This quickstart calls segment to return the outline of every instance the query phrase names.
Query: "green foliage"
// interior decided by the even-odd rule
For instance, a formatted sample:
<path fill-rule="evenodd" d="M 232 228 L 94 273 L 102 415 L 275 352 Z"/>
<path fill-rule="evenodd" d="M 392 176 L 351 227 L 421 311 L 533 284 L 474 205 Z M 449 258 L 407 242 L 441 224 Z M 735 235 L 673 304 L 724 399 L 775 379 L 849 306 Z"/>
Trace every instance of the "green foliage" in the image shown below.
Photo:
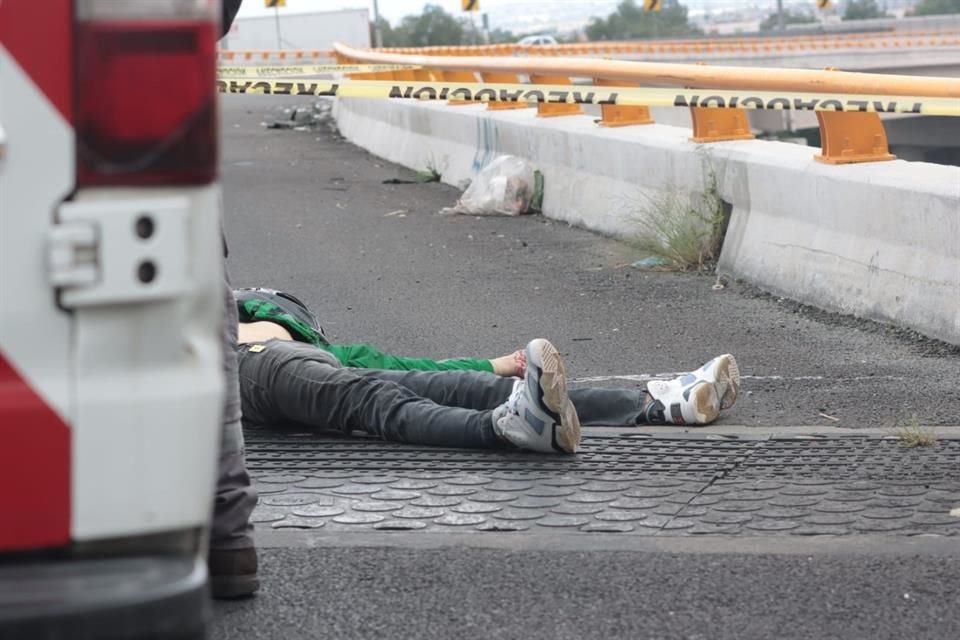
<path fill-rule="evenodd" d="M 489 31 L 489 40 L 490 44 L 499 44 L 516 42 L 517 38 L 512 32 L 502 29 L 497 28 Z"/>
<path fill-rule="evenodd" d="M 916 5 L 913 13 L 918 16 L 927 15 L 934 15 L 960 13 L 960 0 L 922 0 Z"/>
<path fill-rule="evenodd" d="M 586 34 L 590 41 L 611 40 L 624 40 L 697 35 L 701 31 L 688 23 L 687 10 L 678 0 L 664 0 L 663 9 L 659 12 L 647 12 L 634 0 L 623 0 L 615 11 L 606 18 L 593 18 L 586 30 Z"/>
<path fill-rule="evenodd" d="M 898 426 L 894 430 L 894 435 L 906 448 L 927 447 L 931 447 L 936 445 L 938 441 L 937 433 L 931 428 L 921 425 L 919 420 L 915 414 L 906 423 Z"/>
<path fill-rule="evenodd" d="M 396 46 L 391 43 L 394 41 L 391 24 L 385 19 L 381 17 L 376 21 L 371 21 L 369 25 L 370 29 L 370 41 L 372 45 L 376 46 L 376 31 L 378 26 L 379 26 L 383 40 L 383 45 L 389 47 Z"/>
<path fill-rule="evenodd" d="M 886 14 L 880 8 L 875 0 L 849 0 L 846 6 L 846 10 L 843 17 L 844 20 L 858 20 L 878 18 L 882 17 Z"/>
<path fill-rule="evenodd" d="M 421 15 L 407 15 L 395 28 L 381 16 L 379 23 L 385 48 L 479 44 L 483 42 L 482 31 L 478 26 L 475 30 L 472 22 L 468 19 L 456 17 L 448 13 L 441 6 L 427 4 Z M 494 44 L 514 42 L 516 38 L 511 32 L 503 29 L 494 29 L 489 32 L 490 43 Z M 376 27 L 371 25 L 372 34 Z"/>
<path fill-rule="evenodd" d="M 658 196 L 644 198 L 645 202 L 639 208 L 637 221 L 640 231 L 632 240 L 632 244 L 643 253 L 660 261 L 662 270 L 706 272 L 713 268 L 722 247 L 727 215 L 719 192 L 716 174 L 711 170 L 703 192 L 693 199 L 684 198 L 674 189 L 666 189 Z"/>
<path fill-rule="evenodd" d="M 469 40 L 469 28 L 465 23 L 443 10 L 440 6 L 427 4 L 421 15 L 409 15 L 403 18 L 398 26 L 393 27 L 382 17 L 379 22 L 383 37 L 384 47 L 411 47 L 453 45 L 463 44 Z"/>
<path fill-rule="evenodd" d="M 809 15 L 784 11 L 784 25 L 795 24 L 804 24 L 817 22 L 815 18 Z M 760 31 L 769 31 L 779 29 L 779 19 L 777 13 L 773 13 L 764 20 L 760 26 Z"/>
<path fill-rule="evenodd" d="M 418 183 L 425 183 L 440 182 L 442 177 L 441 173 L 438 168 L 437 164 L 431 155 L 430 159 L 427 163 L 426 169 L 420 170 L 417 171 L 415 181 Z"/>

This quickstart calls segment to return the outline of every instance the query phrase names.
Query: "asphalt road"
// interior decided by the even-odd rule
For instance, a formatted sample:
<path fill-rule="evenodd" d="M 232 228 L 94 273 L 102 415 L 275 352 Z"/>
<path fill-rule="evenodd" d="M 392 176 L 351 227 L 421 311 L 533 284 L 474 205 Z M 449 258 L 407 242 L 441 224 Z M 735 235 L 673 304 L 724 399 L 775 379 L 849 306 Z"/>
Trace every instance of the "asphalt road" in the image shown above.
<path fill-rule="evenodd" d="M 212 639 L 405 638 L 427 639 L 520 638 L 538 639 L 675 638 L 711 640 L 786 639 L 903 640 L 952 639 L 960 636 L 958 556 L 947 549 L 906 548 L 863 553 L 848 545 L 838 549 L 798 541 L 795 548 L 768 549 L 749 541 L 739 546 L 703 541 L 700 547 L 673 548 L 669 540 L 655 548 L 605 549 L 590 536 L 593 548 L 563 548 L 548 537 L 491 548 L 429 546 L 319 546 L 263 549 L 265 590 L 253 600 L 217 604 Z"/>
<path fill-rule="evenodd" d="M 275 98 L 229 96 L 225 97 L 223 177 L 233 279 L 240 285 L 266 285 L 291 290 L 317 309 L 334 341 L 367 341 L 411 356 L 500 355 L 539 335 L 552 339 L 565 355 L 572 377 L 596 384 L 642 384 L 632 377 L 690 369 L 718 352 L 736 353 L 745 376 L 743 399 L 721 419 L 726 424 L 762 428 L 796 425 L 889 428 L 915 420 L 936 426 L 960 424 L 960 350 L 895 329 L 811 310 L 732 281 L 715 291 L 715 276 L 643 272 L 628 266 L 640 255 L 628 245 L 537 217 L 503 218 L 444 217 L 435 212 L 457 200 L 458 190 L 439 184 L 382 184 L 392 178 L 412 179 L 412 172 L 387 164 L 338 139 L 329 131 L 277 131 L 261 126 Z M 604 534 L 515 537 L 511 534 L 463 536 L 453 543 L 416 535 L 266 532 L 260 535 L 264 589 L 253 601 L 216 604 L 212 639 L 381 638 L 955 638 L 960 632 L 956 539 L 854 537 L 844 541 L 777 537 L 732 541 L 715 535 L 683 541 L 623 539 Z"/>
<path fill-rule="evenodd" d="M 536 336 L 552 339 L 565 356 L 572 378 L 631 376 L 690 370 L 719 352 L 735 353 L 745 377 L 745 396 L 723 420 L 727 425 L 888 427 L 913 421 L 935 425 L 960 424 L 960 348 L 919 338 L 906 331 L 805 308 L 732 281 L 717 291 L 714 276 L 644 272 L 629 266 L 640 255 L 628 245 L 537 216 L 519 218 L 440 216 L 437 211 L 456 202 L 458 190 L 440 183 L 383 185 L 385 179 L 413 179 L 413 172 L 381 161 L 324 130 L 307 132 L 265 129 L 261 124 L 276 104 L 310 104 L 304 100 L 249 96 L 225 96 L 223 172 L 231 268 L 236 283 L 289 289 L 315 308 L 335 342 L 369 342 L 408 355 L 439 356 L 507 354 Z M 641 384 L 635 381 L 613 379 L 602 384 Z"/>

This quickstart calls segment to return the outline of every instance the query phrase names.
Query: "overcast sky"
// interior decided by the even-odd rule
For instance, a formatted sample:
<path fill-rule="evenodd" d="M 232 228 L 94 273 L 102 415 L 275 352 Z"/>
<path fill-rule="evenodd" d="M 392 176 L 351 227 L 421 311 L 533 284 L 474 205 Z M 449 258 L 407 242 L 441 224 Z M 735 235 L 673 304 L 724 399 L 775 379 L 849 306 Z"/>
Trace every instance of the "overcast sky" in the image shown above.
<path fill-rule="evenodd" d="M 421 13 L 425 4 L 438 4 L 449 12 L 457 15 L 461 14 L 461 0 L 378 0 L 380 14 L 394 24 L 407 15 Z M 332 11 L 347 8 L 367 8 L 373 15 L 373 0 L 286 0 L 287 7 L 278 11 L 286 13 L 321 11 Z M 683 0 L 684 4 L 690 8 L 706 8 L 715 9 L 748 6 L 771 8 L 776 7 L 776 0 Z M 576 3 L 581 0 L 479 0 L 481 11 L 487 11 L 508 6 L 533 8 L 537 9 L 569 3 Z M 244 0 L 239 16 L 257 16 L 272 15 L 275 10 L 265 8 L 265 0 Z M 785 0 L 784 5 L 790 5 L 805 1 L 812 4 L 814 0 Z"/>
<path fill-rule="evenodd" d="M 410 14 L 419 14 L 425 4 L 438 4 L 451 13 L 460 13 L 460 0 L 431 0 L 427 2 L 423 0 L 378 0 L 380 14 L 393 23 Z M 372 17 L 373 11 L 373 0 L 287 0 L 287 7 L 279 10 L 285 12 L 337 10 L 347 8 L 368 8 Z M 264 0 L 244 0 L 239 16 L 253 16 L 272 15 L 274 9 L 266 9 Z M 481 10 L 509 4 L 517 4 L 516 0 L 480 0 Z M 556 4 L 558 0 L 525 0 L 524 4 Z"/>

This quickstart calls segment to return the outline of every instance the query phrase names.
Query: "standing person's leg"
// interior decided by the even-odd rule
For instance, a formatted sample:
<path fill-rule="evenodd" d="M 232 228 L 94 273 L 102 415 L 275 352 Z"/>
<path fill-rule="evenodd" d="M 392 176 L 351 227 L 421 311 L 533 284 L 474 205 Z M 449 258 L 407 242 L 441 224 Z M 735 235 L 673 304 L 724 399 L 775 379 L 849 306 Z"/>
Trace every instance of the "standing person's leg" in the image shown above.
<path fill-rule="evenodd" d="M 224 263 L 224 313 L 221 328 L 225 390 L 221 448 L 211 530 L 208 563 L 212 596 L 216 598 L 232 598 L 250 596 L 259 589 L 257 556 L 252 537 L 252 527 L 249 517 L 258 499 L 245 466 L 243 437 L 241 425 L 241 408 L 236 350 L 238 317 L 236 304 L 226 265 L 228 250 L 226 239 L 221 226 Z M 222 0 L 221 38 L 226 35 L 240 7 L 242 0 Z M 221 198 L 219 208 L 223 225 L 223 204 Z"/>
<path fill-rule="evenodd" d="M 241 407 L 236 346 L 237 334 L 237 311 L 232 289 L 225 272 L 224 293 L 224 325 L 222 329 L 224 368 L 226 381 L 221 448 L 210 544 L 209 565 L 212 596 L 219 598 L 233 598 L 251 595 L 259 589 L 257 556 L 252 537 L 252 526 L 249 519 L 258 498 L 246 468 L 243 435 L 241 425 Z"/>

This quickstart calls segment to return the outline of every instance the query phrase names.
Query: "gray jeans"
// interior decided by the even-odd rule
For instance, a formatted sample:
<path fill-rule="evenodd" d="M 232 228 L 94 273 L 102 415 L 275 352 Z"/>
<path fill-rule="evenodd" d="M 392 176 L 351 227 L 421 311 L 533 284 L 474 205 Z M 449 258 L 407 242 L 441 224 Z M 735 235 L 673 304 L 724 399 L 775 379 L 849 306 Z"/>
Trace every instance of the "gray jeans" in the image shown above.
<path fill-rule="evenodd" d="M 210 546 L 216 549 L 236 549 L 254 547 L 250 515 L 257 502 L 257 495 L 245 465 L 244 443 L 241 422 L 241 408 L 237 354 L 237 308 L 229 278 L 225 276 L 224 285 L 224 297 L 225 313 L 222 331 L 224 367 L 226 382 L 221 445 Z"/>
<path fill-rule="evenodd" d="M 492 410 L 509 399 L 515 380 L 475 371 L 394 371 L 343 368 L 331 354 L 310 345 L 296 342 L 270 340 L 265 343 L 241 345 L 238 350 L 244 422 L 273 427 L 293 426 L 346 433 L 361 431 L 390 441 L 450 447 L 491 448 L 506 447 L 493 432 Z M 584 425 L 633 426 L 642 422 L 641 408 L 646 395 L 640 390 L 591 388 L 570 390 L 570 396 Z"/>

